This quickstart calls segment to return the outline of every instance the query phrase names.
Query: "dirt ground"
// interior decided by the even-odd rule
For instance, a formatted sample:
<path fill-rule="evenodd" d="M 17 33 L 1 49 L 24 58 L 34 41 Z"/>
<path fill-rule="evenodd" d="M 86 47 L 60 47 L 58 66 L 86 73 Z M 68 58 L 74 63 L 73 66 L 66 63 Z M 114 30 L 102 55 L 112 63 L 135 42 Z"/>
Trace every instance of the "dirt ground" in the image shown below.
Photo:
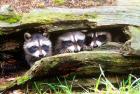
<path fill-rule="evenodd" d="M 11 5 L 12 8 L 18 12 L 30 12 L 28 11 L 34 8 L 39 8 L 52 7 L 56 7 L 54 6 L 61 7 L 65 7 L 84 8 L 96 6 L 110 5 L 114 5 L 116 4 L 116 0 L 0 0 L 0 7 L 1 5 L 5 5 L 6 4 Z"/>

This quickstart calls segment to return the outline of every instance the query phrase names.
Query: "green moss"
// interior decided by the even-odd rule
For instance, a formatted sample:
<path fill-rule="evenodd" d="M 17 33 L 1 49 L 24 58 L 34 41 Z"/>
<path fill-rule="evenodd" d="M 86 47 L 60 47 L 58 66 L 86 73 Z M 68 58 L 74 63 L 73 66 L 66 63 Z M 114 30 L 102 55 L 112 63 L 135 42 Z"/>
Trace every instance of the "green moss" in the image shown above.
<path fill-rule="evenodd" d="M 75 20 L 90 20 L 88 19 L 92 20 L 96 20 L 98 17 L 97 13 L 88 13 L 90 14 L 86 13 L 84 14 L 68 13 L 64 13 L 60 12 L 62 13 L 51 11 L 52 10 L 42 9 L 37 9 L 33 10 L 29 13 L 24 13 L 22 19 L 21 18 L 21 23 L 25 24 L 26 23 L 37 23 L 35 22 L 39 23 L 48 24 L 55 23 L 56 21 L 60 21 Z"/>
<path fill-rule="evenodd" d="M 85 17 L 95 19 L 98 17 L 97 14 L 98 13 L 93 13 L 91 14 L 84 14 Z"/>
<path fill-rule="evenodd" d="M 30 79 L 31 79 L 31 77 L 27 75 L 24 75 L 24 76 L 17 78 L 17 85 L 23 84 Z"/>
<path fill-rule="evenodd" d="M 0 31 L 0 35 L 1 35 L 5 34 L 1 29 Z"/>
<path fill-rule="evenodd" d="M 2 21 L 10 23 L 14 23 L 18 22 L 21 18 L 21 16 L 15 15 L 0 15 L 0 21 Z"/>
<path fill-rule="evenodd" d="M 53 3 L 56 5 L 64 5 L 65 1 L 66 0 L 53 0 Z"/>
<path fill-rule="evenodd" d="M 29 14 L 24 14 L 22 19 L 21 22 L 22 23 L 35 23 L 33 22 L 48 24 L 55 23 L 53 22 L 59 21 L 74 20 L 85 20 L 90 19 L 94 19 L 98 16 L 96 14 L 92 15 L 94 14 L 88 14 L 90 15 L 86 14 L 82 15 L 78 14 L 66 13 L 56 13 L 48 11 L 43 10 L 39 12 L 34 11 L 36 12 L 27 13 Z M 37 11 L 39 11 L 38 9 Z"/>

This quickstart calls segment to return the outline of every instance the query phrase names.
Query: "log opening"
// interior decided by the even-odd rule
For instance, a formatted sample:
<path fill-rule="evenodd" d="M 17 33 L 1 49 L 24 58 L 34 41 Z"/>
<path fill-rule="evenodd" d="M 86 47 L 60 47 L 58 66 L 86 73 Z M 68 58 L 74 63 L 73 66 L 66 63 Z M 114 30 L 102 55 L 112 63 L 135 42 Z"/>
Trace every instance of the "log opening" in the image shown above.
<path fill-rule="evenodd" d="M 18 62 L 20 62 L 16 65 L 21 66 L 21 65 L 26 69 L 28 69 L 29 68 L 24 58 L 24 54 L 22 46 L 23 46 L 24 39 L 23 36 L 25 32 L 35 33 L 36 32 L 43 32 L 48 30 L 48 26 L 44 25 L 40 25 L 36 26 L 32 25 L 34 26 L 24 28 L 22 27 L 21 31 L 13 33 L 3 36 L 1 36 L 1 44 L 0 42 L 1 46 L 0 46 L 1 48 L 1 52 L 2 54 L 1 59 L 2 61 L 6 59 L 5 58 L 3 55 L 2 56 L 3 52 L 7 57 L 9 54 L 11 54 L 9 55 L 13 57 L 13 61 L 14 59 Z M 124 32 L 126 25 L 110 25 L 108 26 L 103 26 L 92 28 L 84 28 L 86 29 L 81 28 L 73 29 L 63 30 L 52 32 L 48 32 L 51 40 L 53 44 L 53 46 L 54 48 L 56 44 L 55 44 L 58 37 L 59 36 L 64 33 L 67 32 L 76 31 L 80 31 L 84 33 L 85 35 L 89 32 L 99 32 L 101 31 L 106 32 L 110 32 L 112 37 L 112 41 L 110 42 L 114 42 L 123 44 L 131 37 L 129 36 Z M 16 43 L 16 45 L 18 44 L 17 48 L 16 48 L 12 50 L 3 50 L 2 47 L 8 40 L 8 43 L 12 43 Z M 0 71 L 3 71 L 4 66 L 0 68 L 3 69 Z M 15 42 L 11 42 L 10 38 L 11 39 L 13 39 L 11 40 Z M 7 47 L 3 47 L 4 49 Z M 104 50 L 106 49 L 108 50 L 106 47 Z M 100 50 L 100 49 L 101 48 L 97 49 Z M 6 58 L 7 59 L 8 59 L 10 58 Z M 5 69 L 4 70 L 7 72 Z M 10 72 L 12 72 L 11 70 Z M 9 41 L 10 39 L 10 42 Z M 19 69 L 20 71 L 20 68 Z"/>
<path fill-rule="evenodd" d="M 55 42 L 58 36 L 65 32 L 75 31 L 79 30 L 84 33 L 91 32 L 91 31 L 96 32 L 102 31 L 110 32 L 114 38 L 112 43 L 116 43 L 115 45 L 113 44 L 113 47 L 111 47 L 108 44 L 106 45 L 93 50 L 94 51 L 88 51 L 77 53 L 64 54 L 56 55 L 50 57 L 46 57 L 36 62 L 35 61 L 35 65 L 29 69 L 25 70 L 26 73 L 21 76 L 19 76 L 16 80 L 17 83 L 13 82 L 12 85 L 13 87 L 13 83 L 16 84 L 20 85 L 23 81 L 23 83 L 32 78 L 35 77 L 47 75 L 51 76 L 48 74 L 52 72 L 52 76 L 60 75 L 61 76 L 69 74 L 73 76 L 74 75 L 78 75 L 82 77 L 82 75 L 84 76 L 99 74 L 100 72 L 99 68 L 99 64 L 101 64 L 101 65 L 106 72 L 112 73 L 116 73 L 120 74 L 124 73 L 133 72 L 139 70 L 139 67 L 136 66 L 139 65 L 139 56 L 137 59 L 136 57 L 132 58 L 123 57 L 119 51 L 121 50 L 119 50 L 121 46 L 117 46 L 116 44 L 123 44 L 130 39 L 131 35 L 132 34 L 128 35 L 126 34 L 131 32 L 127 31 L 124 31 L 127 26 L 104 26 L 100 27 L 91 28 L 83 29 L 74 29 L 51 32 L 49 32 L 50 37 L 55 46 Z M 34 27 L 26 30 L 24 29 L 22 33 L 26 32 L 27 31 L 34 33 L 33 31 L 40 31 Z M 22 50 L 22 45 L 20 45 L 19 49 L 21 50 L 20 54 L 24 54 Z M 10 51 L 8 50 L 4 50 L 0 52 L 4 52 L 3 53 Z M 114 40 L 118 37 L 119 37 L 119 42 L 118 40 Z M 66 68 L 65 69 L 62 67 L 60 66 L 64 66 Z M 114 48 L 118 48 L 116 51 Z M 28 65 L 26 64 L 25 66 L 27 67 Z M 17 36 L 20 37 L 21 39 L 21 36 Z M 17 56 L 14 57 L 18 57 L 18 54 Z M 12 37 L 14 35 L 13 33 Z M 16 51 L 17 53 L 17 48 Z M 64 63 L 67 62 L 69 63 Z"/>

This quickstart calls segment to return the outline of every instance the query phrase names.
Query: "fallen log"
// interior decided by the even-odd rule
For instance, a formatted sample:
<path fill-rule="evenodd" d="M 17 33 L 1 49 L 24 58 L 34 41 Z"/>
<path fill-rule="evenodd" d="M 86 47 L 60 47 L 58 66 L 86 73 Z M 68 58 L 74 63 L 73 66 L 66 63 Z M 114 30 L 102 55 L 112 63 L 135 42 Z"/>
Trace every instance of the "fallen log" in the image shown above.
<path fill-rule="evenodd" d="M 35 77 L 38 77 L 46 75 L 59 75 L 63 76 L 69 74 L 69 76 L 77 75 L 78 76 L 93 76 L 100 73 L 99 65 L 101 66 L 104 71 L 105 72 L 118 74 L 135 73 L 139 74 L 140 66 L 140 41 L 139 37 L 140 33 L 140 27 L 139 29 L 140 23 L 140 12 L 139 14 L 140 7 L 138 2 L 138 6 L 131 5 L 127 6 L 120 6 L 122 5 L 114 6 L 104 6 L 95 8 L 81 9 L 74 9 L 54 8 L 50 8 L 39 10 L 31 11 L 30 13 L 24 14 L 17 21 L 16 19 L 17 23 L 13 23 L 6 25 L 2 23 L 1 27 L 0 25 L 0 31 L 1 39 L 2 39 L 4 34 L 6 38 L 12 39 L 15 41 L 10 41 L 14 47 L 10 45 L 8 41 L 6 44 L 2 41 L 6 39 L 5 38 L 1 40 L 2 44 L 2 46 L 0 50 L 2 52 L 7 52 L 10 50 L 15 50 L 16 48 L 21 49 L 21 44 L 17 45 L 20 42 L 12 38 L 17 34 L 14 33 L 21 33 L 17 35 L 17 36 L 21 38 L 24 32 L 31 30 L 42 27 L 48 30 L 49 33 L 65 32 L 72 30 L 88 30 L 93 30 L 97 29 L 97 30 L 102 28 L 102 30 L 106 29 L 112 29 L 112 27 L 118 28 L 120 28 L 116 30 L 124 29 L 122 31 L 130 37 L 121 47 L 118 47 L 121 49 L 113 50 L 108 49 L 108 47 L 104 49 L 99 49 L 91 51 L 87 51 L 76 53 L 72 53 L 56 55 L 54 56 L 42 58 L 41 60 L 35 62 L 35 64 L 23 75 L 16 78 L 15 80 L 0 84 L 0 91 L 2 91 L 10 88 L 14 86 L 23 84 L 31 79 Z M 6 45 L 8 49 L 5 49 L 5 44 Z M 9 36 L 11 37 L 6 37 Z M 8 42 L 8 47 L 7 45 Z"/>
<path fill-rule="evenodd" d="M 98 73 L 99 75 L 100 71 L 99 66 L 100 64 L 102 68 L 105 72 L 124 73 L 131 73 L 136 72 L 139 74 L 140 67 L 139 62 L 140 64 L 140 58 L 138 57 L 123 57 L 120 53 L 116 51 L 111 51 L 106 50 L 102 51 L 88 51 L 76 53 L 70 53 L 57 55 L 49 57 L 42 58 L 42 59 L 36 62 L 35 63 L 30 70 L 27 71 L 24 75 L 19 77 L 14 81 L 8 82 L 8 84 L 0 85 L 0 89 L 1 91 L 7 89 L 16 85 L 20 85 L 25 83 L 27 81 L 35 77 L 38 77 L 49 74 L 49 73 L 51 69 L 55 70 L 55 69 L 60 72 L 67 71 L 69 75 L 80 75 L 78 76 L 87 75 L 93 75 L 93 76 Z M 60 74 L 57 75 L 61 75 L 61 72 Z M 58 68 L 60 69 L 57 69 Z"/>
<path fill-rule="evenodd" d="M 0 29 L 1 33 L 0 34 L 5 34 L 9 33 L 7 31 L 15 32 L 19 31 L 24 28 L 36 27 L 38 23 L 38 26 L 43 25 L 47 28 L 49 32 L 52 32 L 61 30 L 76 29 L 80 28 L 82 29 L 91 28 L 95 28 L 99 26 L 104 26 L 106 27 L 115 25 L 116 26 L 129 25 L 133 25 L 140 26 L 140 18 L 139 20 L 140 14 L 140 8 L 139 1 L 137 0 L 129 2 L 127 1 L 120 1 L 118 0 L 118 5 L 114 6 L 104 6 L 88 8 L 83 9 L 71 8 L 65 8 L 49 7 L 45 9 L 35 9 L 31 11 L 29 12 L 31 13 L 24 13 L 18 17 L 18 14 L 16 19 L 19 19 L 15 22 L 11 23 L 2 19 L 0 19 L 1 21 Z M 13 17 L 16 17 L 16 13 L 15 16 Z M 6 17 L 5 14 L 4 17 Z M 119 3 L 122 2 L 124 3 Z M 35 23 L 36 25 L 33 24 Z"/>

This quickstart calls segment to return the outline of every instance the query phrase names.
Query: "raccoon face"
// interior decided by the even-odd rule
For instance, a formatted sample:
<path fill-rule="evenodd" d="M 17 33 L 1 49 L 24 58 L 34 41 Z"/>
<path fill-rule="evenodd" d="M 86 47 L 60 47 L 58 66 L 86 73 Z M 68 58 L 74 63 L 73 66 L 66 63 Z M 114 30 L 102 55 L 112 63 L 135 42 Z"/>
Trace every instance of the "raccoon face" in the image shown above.
<path fill-rule="evenodd" d="M 57 44 L 57 47 L 59 51 L 59 53 L 66 53 L 73 52 L 77 52 L 81 51 L 85 41 L 85 35 L 83 33 L 76 31 L 78 32 L 72 32 L 64 33 L 63 35 L 59 36 Z"/>
<path fill-rule="evenodd" d="M 86 38 L 87 42 L 87 45 L 91 47 L 91 48 L 95 48 L 100 46 L 105 43 L 112 40 L 111 35 L 109 32 L 94 32 L 87 34 L 87 40 Z"/>
<path fill-rule="evenodd" d="M 37 34 L 39 33 L 35 34 L 31 35 L 32 34 L 26 33 L 24 35 L 25 40 L 24 45 L 23 49 L 24 47 L 25 54 L 29 55 L 34 57 L 41 58 L 45 56 L 50 56 L 51 54 L 51 49 L 52 45 L 50 40 L 44 35 L 42 34 Z"/>

